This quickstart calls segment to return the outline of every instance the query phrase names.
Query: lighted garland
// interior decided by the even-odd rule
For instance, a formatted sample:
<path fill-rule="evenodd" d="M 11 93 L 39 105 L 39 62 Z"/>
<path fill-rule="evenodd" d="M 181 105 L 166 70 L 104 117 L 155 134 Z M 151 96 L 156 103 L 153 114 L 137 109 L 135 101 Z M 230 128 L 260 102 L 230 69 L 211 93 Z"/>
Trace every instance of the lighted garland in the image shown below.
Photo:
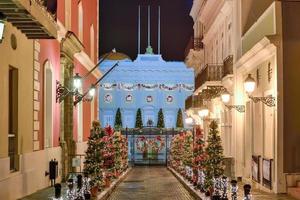
<path fill-rule="evenodd" d="M 107 83 L 103 83 L 105 84 L 100 84 L 100 87 L 104 88 L 106 90 L 112 90 L 115 88 L 124 89 L 122 90 L 132 91 L 138 89 L 144 88 L 145 89 L 152 90 L 158 88 L 162 90 L 171 91 L 173 91 L 177 89 L 183 89 L 187 91 L 192 91 L 194 90 L 194 86 L 189 84 L 177 84 L 173 85 L 161 84 L 140 84 L 120 83 L 119 84 L 113 83 L 115 84 Z"/>

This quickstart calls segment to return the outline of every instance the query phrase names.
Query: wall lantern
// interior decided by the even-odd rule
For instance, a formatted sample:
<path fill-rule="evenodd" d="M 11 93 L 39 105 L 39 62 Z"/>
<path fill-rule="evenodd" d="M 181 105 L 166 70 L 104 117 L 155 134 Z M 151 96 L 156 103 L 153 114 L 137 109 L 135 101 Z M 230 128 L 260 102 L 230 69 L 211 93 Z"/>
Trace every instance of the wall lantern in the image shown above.
<path fill-rule="evenodd" d="M 69 88 L 63 85 L 58 81 L 57 80 L 56 87 L 56 102 L 60 103 L 64 100 L 66 96 L 71 95 L 75 97 L 74 105 L 78 104 L 81 100 L 87 101 L 91 101 L 93 98 L 96 92 L 96 87 L 99 82 L 109 73 L 119 64 L 117 63 L 100 78 L 96 83 L 91 85 L 89 89 L 83 94 L 81 94 L 77 91 L 82 87 L 82 81 L 91 74 L 94 70 L 98 68 L 99 65 L 109 57 L 112 53 L 116 53 L 116 52 L 115 48 L 113 50 L 104 56 L 91 70 L 82 77 L 77 72 L 73 78 L 73 83 L 72 88 Z M 89 98 L 85 98 L 88 94 Z"/>
<path fill-rule="evenodd" d="M 272 95 L 265 97 L 254 97 L 250 94 L 255 90 L 256 82 L 254 78 L 252 78 L 251 74 L 248 74 L 248 76 L 245 81 L 244 84 L 244 88 L 247 93 L 249 98 L 255 103 L 262 102 L 266 105 L 270 107 L 276 106 L 275 105 L 275 97 L 271 96 Z"/>
<path fill-rule="evenodd" d="M 0 11 L 0 44 L 2 42 L 4 33 L 6 18 Z"/>
<path fill-rule="evenodd" d="M 198 112 L 198 113 L 201 118 L 206 118 L 209 114 L 209 108 L 208 110 L 207 106 L 203 106 L 203 108 L 202 106 Z"/>
<path fill-rule="evenodd" d="M 237 110 L 237 111 L 242 113 L 245 112 L 245 106 L 243 105 L 227 105 L 228 102 L 229 104 L 231 96 L 229 92 L 226 89 L 221 95 L 221 97 L 222 101 L 229 110 L 233 109 Z"/>
<path fill-rule="evenodd" d="M 193 118 L 192 117 L 188 117 L 185 119 L 185 123 L 189 125 L 192 125 L 193 123 Z"/>

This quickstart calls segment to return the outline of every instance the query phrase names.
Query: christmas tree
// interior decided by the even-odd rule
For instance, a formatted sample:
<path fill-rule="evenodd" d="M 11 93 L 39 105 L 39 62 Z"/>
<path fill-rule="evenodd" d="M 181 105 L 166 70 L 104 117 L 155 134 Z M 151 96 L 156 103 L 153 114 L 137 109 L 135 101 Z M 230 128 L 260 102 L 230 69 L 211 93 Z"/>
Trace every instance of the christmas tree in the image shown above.
<path fill-rule="evenodd" d="M 183 124 L 182 111 L 180 107 L 177 114 L 177 118 L 176 127 L 179 128 L 183 128 Z"/>
<path fill-rule="evenodd" d="M 199 175 L 198 172 L 202 171 L 204 167 L 205 156 L 204 145 L 205 147 L 205 142 L 203 138 L 203 134 L 199 125 L 198 127 L 196 127 L 195 141 L 193 147 L 194 145 L 193 152 L 193 176 L 194 174 L 193 181 L 195 185 L 198 181 L 198 179 Z"/>
<path fill-rule="evenodd" d="M 139 129 L 143 128 L 142 115 L 140 107 L 137 111 L 136 115 L 136 119 L 135 128 L 141 128 Z"/>
<path fill-rule="evenodd" d="M 114 127 L 116 129 L 118 129 L 122 128 L 122 121 L 121 112 L 120 108 L 118 108 L 116 113 Z"/>
<path fill-rule="evenodd" d="M 158 117 L 157 126 L 159 128 L 164 128 L 165 127 L 164 120 L 163 110 L 161 108 L 158 113 Z"/>
<path fill-rule="evenodd" d="M 190 167 L 192 166 L 193 156 L 193 134 L 189 131 L 187 131 L 184 136 L 183 151 L 184 152 L 183 157 L 183 164 L 186 166 Z"/>
<path fill-rule="evenodd" d="M 91 180 L 90 185 L 91 183 L 91 187 L 96 187 L 101 190 L 103 183 L 103 175 L 102 177 L 103 171 L 102 158 L 100 154 L 100 149 L 104 147 L 99 143 L 99 140 L 103 137 L 103 133 L 101 131 L 101 126 L 99 121 L 95 121 L 92 123 L 92 127 L 90 136 L 88 140 L 88 148 L 87 148 L 85 160 L 84 165 L 84 172 L 87 173 Z"/>
<path fill-rule="evenodd" d="M 221 138 L 219 135 L 218 126 L 216 121 L 212 121 L 210 125 L 209 134 L 208 132 L 207 146 L 205 150 L 207 157 L 205 161 L 205 172 L 204 170 L 205 176 L 205 181 L 204 185 L 205 189 L 209 191 L 213 188 L 213 178 L 216 178 L 221 176 L 224 172 L 224 166 L 223 162 L 224 158 L 223 154 L 223 150 L 221 142 Z"/>

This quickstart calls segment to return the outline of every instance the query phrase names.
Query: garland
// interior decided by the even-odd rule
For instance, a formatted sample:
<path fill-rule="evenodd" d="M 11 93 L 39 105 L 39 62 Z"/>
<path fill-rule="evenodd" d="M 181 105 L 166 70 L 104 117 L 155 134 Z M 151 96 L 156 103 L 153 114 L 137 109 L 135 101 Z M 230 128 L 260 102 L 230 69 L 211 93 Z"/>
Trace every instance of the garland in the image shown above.
<path fill-rule="evenodd" d="M 129 91 L 133 91 L 134 90 L 143 88 L 145 89 L 152 90 L 158 88 L 162 90 L 169 91 L 173 91 L 177 89 L 183 89 L 187 91 L 194 91 L 194 86 L 189 84 L 177 84 L 173 85 L 161 84 L 135 84 L 123 83 L 117 84 L 103 83 L 105 84 L 100 84 L 100 87 L 104 88 L 106 90 L 111 90 L 117 87 L 117 88 Z"/>
<path fill-rule="evenodd" d="M 115 88 L 116 86 L 117 88 L 117 84 L 103 83 L 105 84 L 100 84 L 100 87 L 104 88 L 106 90 L 111 90 Z"/>
<path fill-rule="evenodd" d="M 128 91 L 132 91 L 139 86 L 137 85 L 139 84 L 127 84 L 121 83 L 120 85 L 120 89 L 123 89 Z"/>
<path fill-rule="evenodd" d="M 147 89 L 154 89 L 158 87 L 160 85 L 156 84 L 140 84 L 141 87 Z"/>
<path fill-rule="evenodd" d="M 171 91 L 175 90 L 175 89 L 179 88 L 179 86 L 181 85 L 177 84 L 173 86 L 169 86 L 164 84 L 161 84 L 160 87 L 160 89 Z"/>

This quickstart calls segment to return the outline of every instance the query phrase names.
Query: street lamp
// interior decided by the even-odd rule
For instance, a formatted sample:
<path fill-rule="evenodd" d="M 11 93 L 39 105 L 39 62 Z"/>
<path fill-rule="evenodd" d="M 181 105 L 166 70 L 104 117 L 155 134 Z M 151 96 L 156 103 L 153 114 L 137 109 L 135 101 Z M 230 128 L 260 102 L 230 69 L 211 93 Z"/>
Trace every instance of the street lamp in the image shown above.
<path fill-rule="evenodd" d="M 243 105 L 227 105 L 227 104 L 230 100 L 231 96 L 229 92 L 226 89 L 225 92 L 222 93 L 221 97 L 222 101 L 229 110 L 231 110 L 233 108 L 239 112 L 245 112 L 245 106 Z"/>
<path fill-rule="evenodd" d="M 185 123 L 189 125 L 192 125 L 193 123 L 193 118 L 192 117 L 188 117 L 185 119 Z"/>
<path fill-rule="evenodd" d="M 73 79 L 74 88 L 78 89 L 81 88 L 82 84 L 81 80 L 82 81 L 81 75 L 80 77 L 79 73 L 76 73 L 76 74 Z"/>
<path fill-rule="evenodd" d="M 226 90 L 221 94 L 221 98 L 224 103 L 228 103 L 230 100 L 230 93 Z"/>
<path fill-rule="evenodd" d="M 6 17 L 0 12 L 0 44 L 2 42 L 3 38 L 5 25 L 5 21 Z"/>
<path fill-rule="evenodd" d="M 89 90 L 89 95 L 90 97 L 94 97 L 96 90 L 96 89 L 95 85 L 92 85 Z"/>
<path fill-rule="evenodd" d="M 250 94 L 255 90 L 256 82 L 254 78 L 252 78 L 251 74 L 248 74 L 248 76 L 245 80 L 244 84 L 244 88 L 248 95 L 249 99 L 250 99 L 255 103 L 261 102 L 270 107 L 276 106 L 275 105 L 275 97 L 271 96 L 272 95 L 265 97 L 254 97 Z"/>
<path fill-rule="evenodd" d="M 198 112 L 199 116 L 202 118 L 204 118 L 208 116 L 209 114 L 209 108 L 208 110 L 207 106 L 203 106 Z"/>
<path fill-rule="evenodd" d="M 249 94 L 251 94 L 255 89 L 256 82 L 255 82 L 254 78 L 252 78 L 251 74 L 248 74 L 248 76 L 245 81 L 244 84 L 245 91 Z"/>

